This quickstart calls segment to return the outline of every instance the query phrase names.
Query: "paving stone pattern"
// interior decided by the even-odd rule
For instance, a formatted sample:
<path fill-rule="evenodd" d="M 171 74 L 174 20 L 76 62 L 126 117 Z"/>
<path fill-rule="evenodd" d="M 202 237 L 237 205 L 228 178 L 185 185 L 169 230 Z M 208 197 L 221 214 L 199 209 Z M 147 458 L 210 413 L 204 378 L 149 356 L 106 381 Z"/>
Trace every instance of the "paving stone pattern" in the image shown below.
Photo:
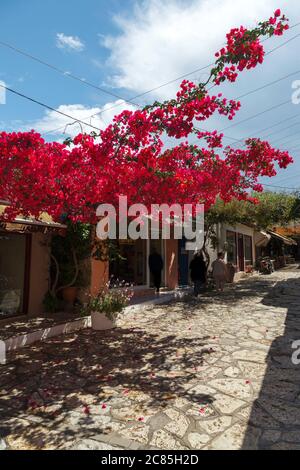
<path fill-rule="evenodd" d="M 300 449 L 300 365 L 292 364 L 292 343 L 300 338 L 300 271 L 296 266 L 267 276 L 255 276 L 226 288 L 224 293 L 206 293 L 197 299 L 189 298 L 150 308 L 120 318 L 117 329 L 104 332 L 95 332 L 89 329 L 68 335 L 50 339 L 9 354 L 7 366 L 0 366 L 0 449 L 250 449 Z"/>

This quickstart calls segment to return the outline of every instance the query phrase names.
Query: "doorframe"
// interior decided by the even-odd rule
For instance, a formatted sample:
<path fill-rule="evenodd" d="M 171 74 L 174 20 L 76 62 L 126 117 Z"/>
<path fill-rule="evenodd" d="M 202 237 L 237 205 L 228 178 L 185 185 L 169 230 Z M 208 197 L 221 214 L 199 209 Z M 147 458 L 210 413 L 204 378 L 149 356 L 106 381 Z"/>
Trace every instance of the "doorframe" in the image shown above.
<path fill-rule="evenodd" d="M 162 239 L 162 249 L 163 267 L 163 286 L 161 287 L 167 287 L 167 270 L 166 261 L 167 261 L 166 257 L 167 249 L 167 244 L 166 246 L 167 241 L 166 239 Z"/>
<path fill-rule="evenodd" d="M 190 274 L 189 270 L 190 258 L 190 252 L 187 250 L 185 250 L 185 245 L 187 241 L 184 236 L 182 239 L 178 239 L 177 251 L 178 263 L 178 279 L 180 276 L 180 271 L 182 256 L 186 257 L 186 261 L 187 283 L 185 284 L 182 283 L 178 285 L 181 285 L 183 286 L 191 284 L 190 283 Z M 183 255 L 181 251 L 183 249 L 188 252 L 187 253 Z M 182 246 L 181 244 L 182 242 Z"/>
<path fill-rule="evenodd" d="M 30 234 L 25 234 L 26 239 L 25 242 L 25 263 L 24 271 L 25 269 L 24 276 L 24 284 L 23 305 L 23 309 L 24 313 L 23 314 L 27 315 L 28 313 L 29 308 L 30 286 L 31 261 L 32 245 L 32 235 Z"/>
<path fill-rule="evenodd" d="M 237 232 L 237 252 L 238 266 L 239 272 L 245 272 L 245 251 L 244 234 Z M 239 244 L 241 240 L 242 246 L 242 258 L 240 255 L 240 246 Z M 241 262 L 242 264 L 243 269 L 241 269 Z"/>
<path fill-rule="evenodd" d="M 145 241 L 147 242 L 146 245 L 146 286 L 144 287 L 150 287 L 150 273 L 148 259 L 149 261 L 150 249 L 150 242 L 149 238 Z"/>

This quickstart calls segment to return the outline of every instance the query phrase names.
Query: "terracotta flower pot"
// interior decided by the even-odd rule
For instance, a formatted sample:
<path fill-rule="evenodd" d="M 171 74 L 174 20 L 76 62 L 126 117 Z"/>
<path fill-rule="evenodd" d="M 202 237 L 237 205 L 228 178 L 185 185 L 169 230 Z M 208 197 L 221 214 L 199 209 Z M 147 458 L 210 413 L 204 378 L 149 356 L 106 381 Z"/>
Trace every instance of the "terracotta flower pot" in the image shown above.
<path fill-rule="evenodd" d="M 106 315 L 102 313 L 96 312 L 92 312 L 91 315 L 91 326 L 93 330 L 106 330 L 110 329 L 115 328 L 116 325 L 115 322 L 106 317 Z"/>
<path fill-rule="evenodd" d="M 78 292 L 78 288 L 73 286 L 72 287 L 68 287 L 63 289 L 62 292 L 63 299 L 69 304 L 74 304 Z"/>

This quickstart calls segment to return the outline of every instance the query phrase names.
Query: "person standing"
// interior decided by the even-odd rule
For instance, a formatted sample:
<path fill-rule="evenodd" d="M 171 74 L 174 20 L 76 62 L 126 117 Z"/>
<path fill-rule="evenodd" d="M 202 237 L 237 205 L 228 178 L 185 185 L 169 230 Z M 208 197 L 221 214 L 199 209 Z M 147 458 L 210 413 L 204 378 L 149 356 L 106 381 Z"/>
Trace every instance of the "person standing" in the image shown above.
<path fill-rule="evenodd" d="M 225 256 L 223 252 L 219 252 L 218 255 L 218 259 L 213 262 L 212 265 L 212 275 L 216 284 L 216 290 L 222 292 L 224 289 L 224 285 L 226 281 L 227 277 L 227 267 L 225 262 L 224 261 L 224 256 Z"/>
<path fill-rule="evenodd" d="M 194 294 L 197 298 L 199 294 L 202 286 L 206 284 L 207 280 L 207 267 L 205 262 L 203 256 L 202 252 L 197 252 L 194 256 L 190 264 L 189 268 L 191 272 L 191 279 L 194 284 Z"/>
<path fill-rule="evenodd" d="M 149 268 L 150 272 L 152 276 L 154 285 L 156 289 L 156 291 L 158 294 L 161 286 L 161 285 L 163 265 L 163 260 L 160 254 L 154 249 L 150 255 L 148 260 Z"/>

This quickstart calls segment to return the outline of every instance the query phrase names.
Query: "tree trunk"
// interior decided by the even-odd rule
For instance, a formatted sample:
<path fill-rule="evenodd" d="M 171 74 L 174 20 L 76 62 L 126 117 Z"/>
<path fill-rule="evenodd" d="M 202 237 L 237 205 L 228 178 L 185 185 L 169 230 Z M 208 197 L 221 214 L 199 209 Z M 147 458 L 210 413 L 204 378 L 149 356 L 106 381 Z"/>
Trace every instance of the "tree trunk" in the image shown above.
<path fill-rule="evenodd" d="M 73 260 L 74 262 L 75 272 L 73 277 L 71 281 L 67 284 L 56 289 L 56 293 L 66 288 L 71 287 L 74 285 L 77 279 L 79 272 L 79 265 L 76 253 L 74 246 L 71 247 Z"/>

